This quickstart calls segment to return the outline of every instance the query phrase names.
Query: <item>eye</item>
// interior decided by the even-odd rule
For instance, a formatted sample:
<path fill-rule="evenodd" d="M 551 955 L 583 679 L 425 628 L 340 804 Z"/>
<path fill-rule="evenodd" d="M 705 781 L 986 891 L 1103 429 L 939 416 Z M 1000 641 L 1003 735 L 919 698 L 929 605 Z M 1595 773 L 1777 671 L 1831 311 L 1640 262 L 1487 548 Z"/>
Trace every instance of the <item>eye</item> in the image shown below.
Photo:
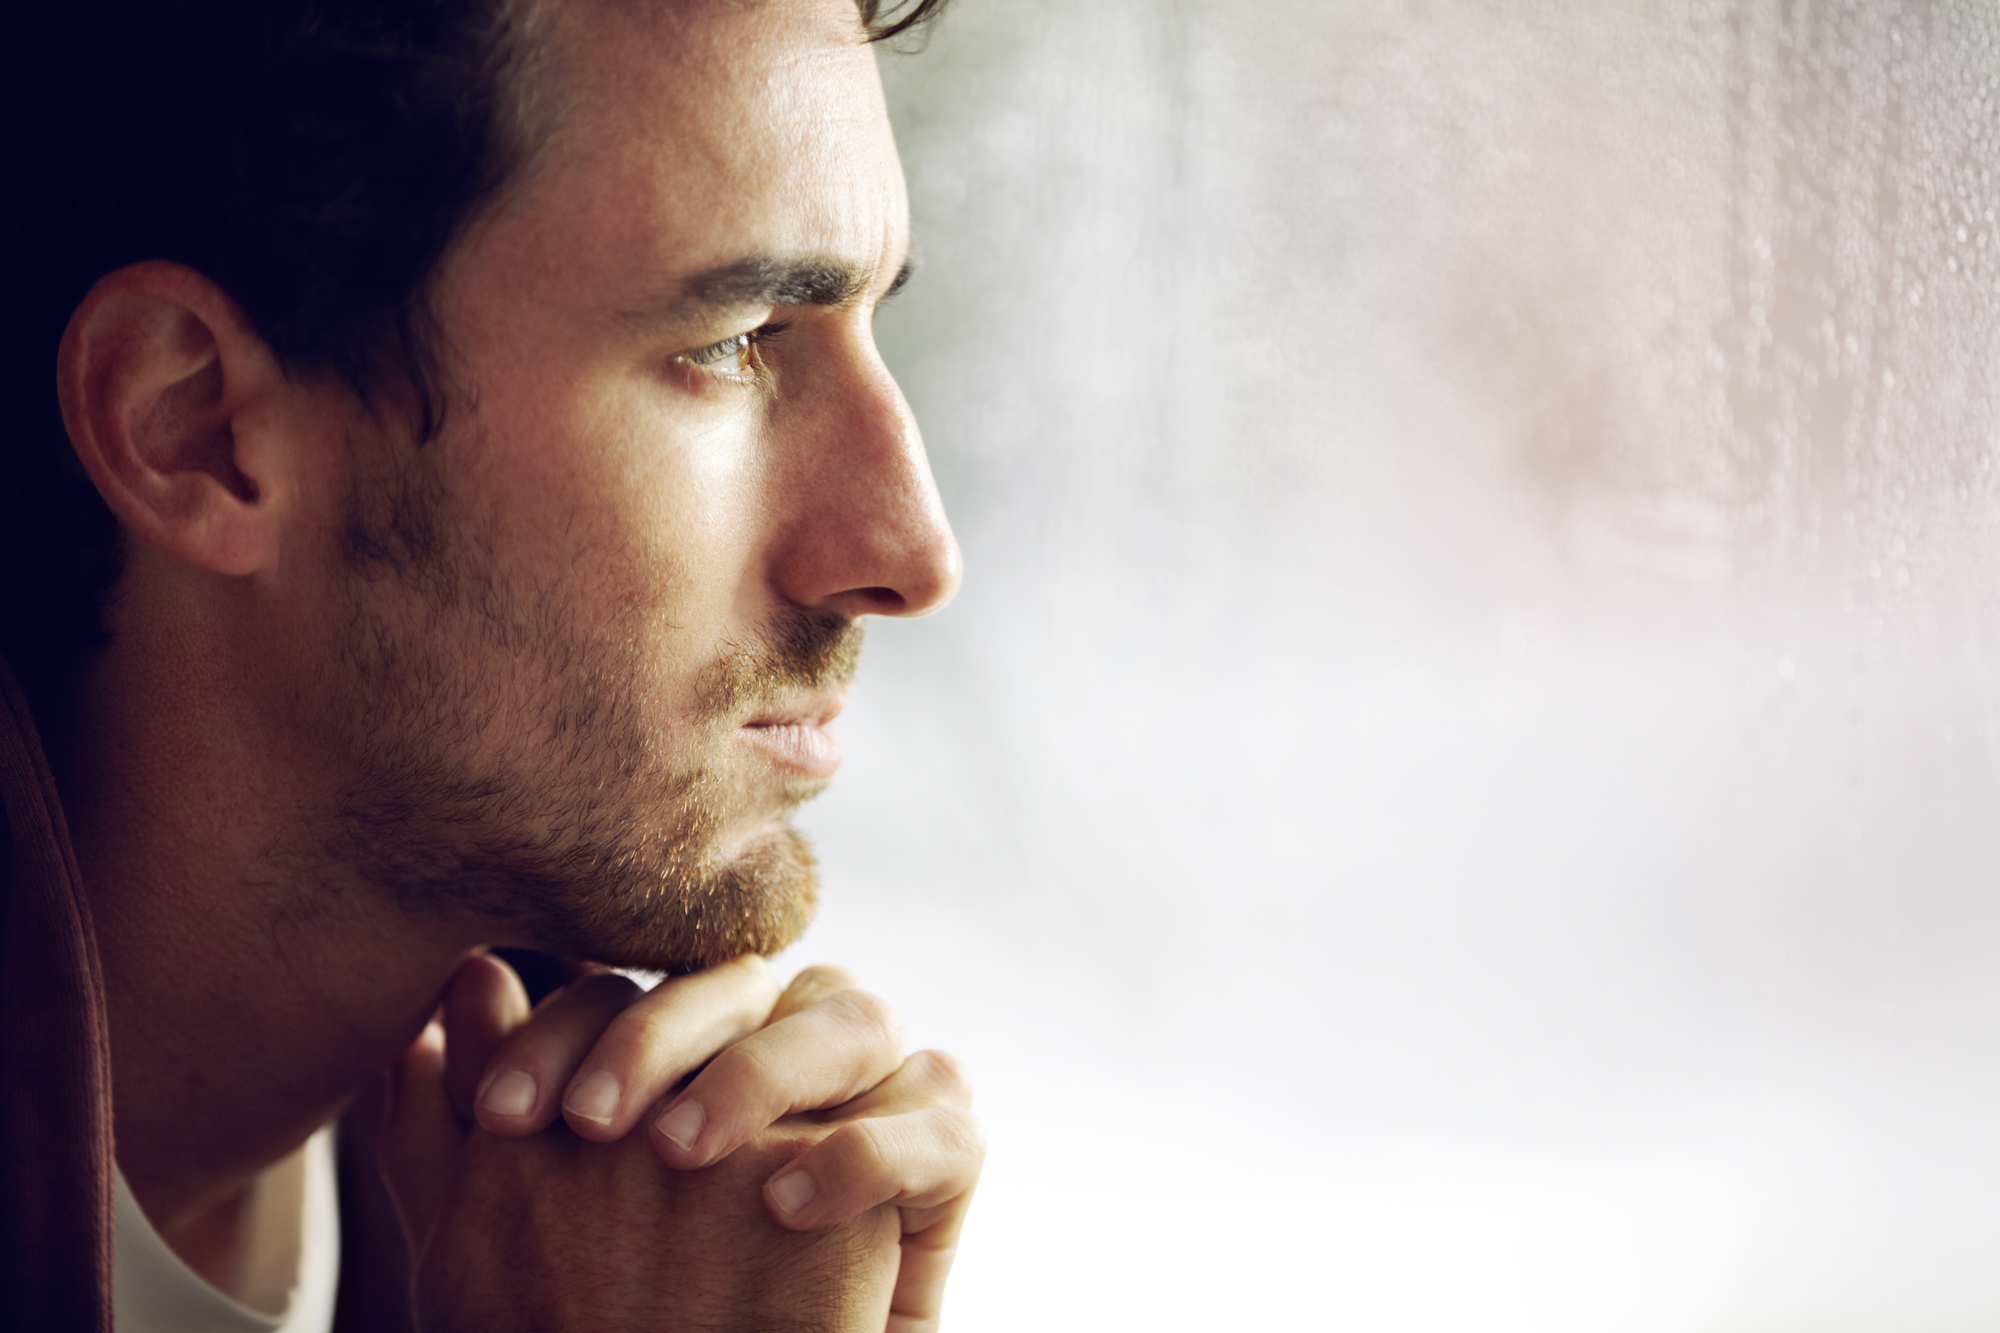
<path fill-rule="evenodd" d="M 789 325 L 778 323 L 764 325 L 754 330 L 734 335 L 703 347 L 679 354 L 674 360 L 708 375 L 730 380 L 755 380 L 765 369 L 757 350 L 784 332 Z"/>

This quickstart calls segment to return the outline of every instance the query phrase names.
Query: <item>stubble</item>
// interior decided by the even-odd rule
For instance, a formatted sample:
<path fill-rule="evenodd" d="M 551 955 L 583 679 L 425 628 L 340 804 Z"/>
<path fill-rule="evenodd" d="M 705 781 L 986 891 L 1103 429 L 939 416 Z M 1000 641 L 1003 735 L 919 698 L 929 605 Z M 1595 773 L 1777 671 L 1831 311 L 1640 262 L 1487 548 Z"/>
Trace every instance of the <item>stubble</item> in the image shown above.
<path fill-rule="evenodd" d="M 724 644 L 682 700 L 662 699 L 646 667 L 663 631 L 659 610 L 640 595 L 624 599 L 607 625 L 577 623 L 578 588 L 508 577 L 480 526 L 456 510 L 429 448 L 402 458 L 390 483 L 354 495 L 341 541 L 348 573 L 337 684 L 360 773 L 337 809 L 325 852 L 410 914 L 473 913 L 493 920 L 496 939 L 521 939 L 554 954 L 672 972 L 702 967 L 750 952 L 772 954 L 803 932 L 815 912 L 817 873 L 809 845 L 784 816 L 825 784 L 799 780 L 781 791 L 775 824 L 736 846 L 725 845 L 746 798 L 715 758 L 743 722 L 787 700 L 844 687 L 857 666 L 863 632 L 847 618 L 790 608 L 741 641 Z M 576 569 L 619 569 L 621 552 L 588 551 Z M 685 715 L 673 747 L 663 742 L 662 709 Z"/>

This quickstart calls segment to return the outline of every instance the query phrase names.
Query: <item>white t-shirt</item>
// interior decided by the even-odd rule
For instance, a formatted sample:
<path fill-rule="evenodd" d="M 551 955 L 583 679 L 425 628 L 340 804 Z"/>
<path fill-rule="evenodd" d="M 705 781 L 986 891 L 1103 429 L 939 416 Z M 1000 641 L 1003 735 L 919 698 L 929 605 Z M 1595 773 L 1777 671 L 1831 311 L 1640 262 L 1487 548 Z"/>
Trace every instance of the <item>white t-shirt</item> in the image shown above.
<path fill-rule="evenodd" d="M 259 1176 L 244 1207 L 242 1232 L 255 1240 L 243 1248 L 241 1282 L 245 1301 L 230 1299 L 192 1271 L 162 1240 L 135 1200 L 121 1172 L 114 1172 L 114 1317 L 116 1333 L 331 1333 L 339 1265 L 339 1224 L 332 1128 L 316 1132 L 297 1152 Z"/>

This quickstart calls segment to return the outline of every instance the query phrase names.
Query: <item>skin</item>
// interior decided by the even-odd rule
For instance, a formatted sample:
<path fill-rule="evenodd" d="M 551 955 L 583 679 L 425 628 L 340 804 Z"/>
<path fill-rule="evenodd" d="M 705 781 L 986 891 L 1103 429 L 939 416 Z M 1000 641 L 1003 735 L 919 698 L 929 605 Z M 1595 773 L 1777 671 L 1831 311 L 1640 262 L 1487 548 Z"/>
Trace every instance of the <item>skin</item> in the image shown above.
<path fill-rule="evenodd" d="M 382 1156 L 418 1260 L 419 1302 L 437 1326 L 506 1327 L 527 1316 L 470 1300 L 528 1272 L 545 1317 L 600 1308 L 611 1263 L 624 1307 L 656 1321 L 840 1309 L 834 1327 L 929 1327 L 983 1150 L 961 1071 L 937 1052 L 904 1058 L 892 1012 L 835 969 L 811 969 L 783 991 L 760 960 L 677 954 L 697 921 L 673 872 L 561 882 L 590 909 L 569 920 L 509 888 L 517 862 L 468 852 L 493 846 L 574 849 L 580 791 L 626 840 L 609 854 L 657 856 L 689 817 L 673 781 L 700 772 L 706 866 L 762 865 L 791 842 L 786 813 L 818 784 L 768 734 L 773 709 L 823 713 L 840 680 L 716 711 L 717 667 L 799 613 L 833 623 L 934 610 L 956 589 L 959 561 L 908 409 L 874 349 L 869 321 L 908 255 L 906 199 L 873 65 L 846 0 L 777 0 L 761 5 L 562 6 L 550 28 L 553 72 L 576 96 L 525 176 L 447 254 L 433 291 L 457 392 L 445 434 L 419 448 L 401 417 L 322 379 L 288 376 L 225 293 L 191 270 L 154 262 L 108 274 L 79 306 L 59 354 L 59 388 L 73 444 L 128 537 L 110 645 L 87 683 L 69 807 L 107 978 L 119 1165 L 162 1235 L 201 1272 L 224 1273 L 246 1187 L 394 1063 L 399 1077 Z M 434 495 L 439 529 L 512 611 L 482 618 L 434 564 L 367 569 L 354 555 L 356 520 L 416 491 Z M 718 963 L 643 997 L 621 978 L 586 977 L 532 1014 L 491 945 L 554 947 L 642 961 Z M 852 279 L 818 301 L 691 300 L 690 279 L 750 259 L 817 262 Z M 360 820 L 355 797 L 403 779 L 412 757 L 506 796 Z M 629 705 L 618 730 L 595 731 L 561 707 L 577 674 Z M 657 929 L 630 886 L 649 888 L 688 930 Z M 806 1263 L 795 1246 L 836 1235 L 848 1259 Z M 715 344 L 783 323 L 785 332 L 717 359 Z M 422 851 L 396 864 L 355 851 L 385 845 Z M 438 856 L 477 874 L 418 874 Z"/>

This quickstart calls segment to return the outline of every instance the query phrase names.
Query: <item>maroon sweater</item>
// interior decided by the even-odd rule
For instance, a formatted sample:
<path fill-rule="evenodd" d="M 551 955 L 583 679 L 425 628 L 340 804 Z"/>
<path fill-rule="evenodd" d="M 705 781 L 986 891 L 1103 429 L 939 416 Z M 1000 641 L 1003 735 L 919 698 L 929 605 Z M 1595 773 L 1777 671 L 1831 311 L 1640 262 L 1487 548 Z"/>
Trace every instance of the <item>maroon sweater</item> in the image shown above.
<path fill-rule="evenodd" d="M 0 663 L 0 789 L 6 841 L 0 852 L 0 952 L 0 1304 L 14 1328 L 110 1331 L 113 1142 L 110 1056 L 104 990 L 88 905 L 51 773 L 39 744 L 27 706 L 5 665 Z"/>
<path fill-rule="evenodd" d="M 0 1326 L 58 1333 L 112 1333 L 112 1182 L 114 1166 L 111 1063 L 104 988 L 88 904 L 52 775 L 40 745 L 29 709 L 4 661 L 0 661 L 0 974 Z M 380 1120 L 380 1096 L 366 1090 L 340 1128 L 342 1271 L 335 1327 L 389 1333 L 410 1328 L 404 1244 L 373 1162 L 373 1132 Z"/>

